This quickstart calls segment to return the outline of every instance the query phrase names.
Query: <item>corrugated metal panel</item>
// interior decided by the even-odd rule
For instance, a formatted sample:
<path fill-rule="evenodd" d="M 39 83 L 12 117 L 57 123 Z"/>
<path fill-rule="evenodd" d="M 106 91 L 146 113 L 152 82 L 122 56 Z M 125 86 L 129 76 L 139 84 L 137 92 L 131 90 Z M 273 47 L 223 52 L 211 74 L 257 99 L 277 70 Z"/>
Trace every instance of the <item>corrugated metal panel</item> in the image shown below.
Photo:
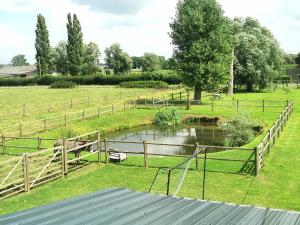
<path fill-rule="evenodd" d="M 109 225 L 151 225 L 163 225 L 176 224 L 188 225 L 192 224 L 233 225 L 300 225 L 300 213 L 260 208 L 256 208 L 252 206 L 242 206 L 215 202 L 191 200 L 166 196 L 154 195 L 146 193 L 139 193 L 125 189 L 109 189 L 49 205 L 38 207 L 8 215 L 0 216 L 0 225 L 98 225 L 102 224 Z"/>

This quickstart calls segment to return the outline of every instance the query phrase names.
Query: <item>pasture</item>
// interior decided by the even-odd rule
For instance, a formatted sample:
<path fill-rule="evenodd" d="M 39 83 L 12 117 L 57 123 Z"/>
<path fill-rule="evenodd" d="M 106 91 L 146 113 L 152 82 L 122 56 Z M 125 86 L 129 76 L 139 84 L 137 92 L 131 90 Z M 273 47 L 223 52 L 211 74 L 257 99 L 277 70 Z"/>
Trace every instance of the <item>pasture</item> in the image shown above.
<path fill-rule="evenodd" d="M 295 111 L 280 138 L 265 159 L 265 165 L 256 177 L 247 174 L 237 173 L 241 168 L 241 164 L 222 162 L 208 161 L 207 168 L 206 199 L 244 204 L 253 204 L 259 206 L 296 210 L 300 210 L 300 200 L 298 192 L 300 191 L 300 154 L 299 150 L 300 144 L 300 138 L 296 135 L 300 124 L 300 90 L 294 89 L 289 92 L 278 90 L 273 93 L 244 93 L 236 94 L 234 98 L 259 102 L 263 100 L 293 100 L 295 105 Z M 183 160 L 172 157 L 150 157 L 149 162 L 149 168 L 143 168 L 143 157 L 130 156 L 128 160 L 119 164 L 91 164 L 84 168 L 68 175 L 68 177 L 59 179 L 24 194 L 4 200 L 0 202 L 0 214 L 3 214 L 55 201 L 109 187 L 125 187 L 139 191 L 148 191 L 158 167 L 168 167 L 173 166 Z M 39 134 L 43 137 L 48 138 L 68 137 L 99 129 L 102 135 L 115 130 L 119 130 L 151 123 L 156 110 L 144 109 L 138 109 L 104 116 L 100 118 L 71 123 L 66 127 L 59 128 Z M 282 107 L 274 110 L 266 108 L 265 112 L 254 107 L 245 109 L 241 106 L 240 110 L 265 123 L 265 132 L 246 146 L 251 147 L 256 146 L 268 129 L 278 117 Z M 185 197 L 200 198 L 202 187 L 201 181 L 203 164 L 200 159 L 200 173 L 191 171 L 187 178 L 187 182 L 180 195 Z M 228 118 L 237 113 L 229 107 L 218 107 L 217 102 L 213 112 L 210 106 L 192 106 L 192 110 L 188 111 L 181 108 L 182 114 L 216 116 Z M 220 157 L 238 157 L 242 154 L 234 151 L 212 153 Z M 155 187 L 159 193 L 163 193 L 165 189 L 165 179 Z M 34 143 L 29 141 L 21 144 L 30 146 Z M 11 149 L 11 153 L 17 153 L 18 149 Z M 224 100 L 233 100 L 226 96 Z"/>

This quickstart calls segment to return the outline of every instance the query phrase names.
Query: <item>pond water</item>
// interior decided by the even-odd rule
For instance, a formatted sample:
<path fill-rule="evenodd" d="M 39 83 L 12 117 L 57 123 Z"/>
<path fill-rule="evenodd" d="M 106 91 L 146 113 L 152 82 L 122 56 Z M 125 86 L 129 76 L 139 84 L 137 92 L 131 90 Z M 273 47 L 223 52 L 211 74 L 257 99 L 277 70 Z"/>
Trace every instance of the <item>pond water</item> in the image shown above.
<path fill-rule="evenodd" d="M 137 128 L 125 130 L 121 132 L 116 132 L 106 135 L 106 139 L 107 138 L 111 140 L 139 142 L 144 141 L 153 143 L 174 144 L 184 144 L 195 145 L 197 142 L 201 145 L 220 146 L 224 146 L 225 139 L 225 135 L 219 128 L 214 125 L 202 123 L 192 123 L 190 124 L 184 124 L 178 127 L 164 127 L 151 125 L 149 126 L 142 126 Z M 156 154 L 177 155 L 190 155 L 195 151 L 195 147 L 168 146 L 152 145 L 148 145 L 148 152 Z M 119 143 L 109 143 L 109 148 L 121 151 L 136 152 L 143 152 L 143 144 Z"/>

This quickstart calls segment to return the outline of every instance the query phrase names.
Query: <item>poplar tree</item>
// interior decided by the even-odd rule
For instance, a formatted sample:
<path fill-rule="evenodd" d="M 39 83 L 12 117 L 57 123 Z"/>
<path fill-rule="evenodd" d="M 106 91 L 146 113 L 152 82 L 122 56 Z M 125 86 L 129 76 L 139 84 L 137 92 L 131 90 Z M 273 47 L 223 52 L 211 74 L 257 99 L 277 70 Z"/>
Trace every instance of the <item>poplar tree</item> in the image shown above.
<path fill-rule="evenodd" d="M 81 25 L 75 13 L 73 16 L 69 13 L 68 16 L 67 30 L 68 34 L 67 51 L 68 59 L 68 63 L 69 73 L 72 75 L 80 75 L 82 70 L 83 60 L 83 35 L 81 29 Z"/>
<path fill-rule="evenodd" d="M 36 33 L 35 46 L 36 50 L 36 54 L 37 68 L 41 75 L 43 75 L 49 73 L 50 55 L 50 48 L 49 33 L 47 29 L 45 18 L 40 14 L 38 14 L 37 19 L 37 23 L 35 33 Z"/>

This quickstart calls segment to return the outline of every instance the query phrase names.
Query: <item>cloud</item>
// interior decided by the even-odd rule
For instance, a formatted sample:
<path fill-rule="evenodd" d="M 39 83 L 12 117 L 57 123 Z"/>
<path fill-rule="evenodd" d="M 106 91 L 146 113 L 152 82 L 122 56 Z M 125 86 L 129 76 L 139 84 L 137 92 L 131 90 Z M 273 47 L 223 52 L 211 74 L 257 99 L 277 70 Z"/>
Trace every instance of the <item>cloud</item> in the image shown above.
<path fill-rule="evenodd" d="M 74 0 L 75 3 L 83 5 L 89 5 L 91 10 L 94 11 L 103 12 L 113 14 L 122 15 L 135 14 L 137 13 L 147 5 L 150 1 L 151 0 L 97 0 L 99 1 L 91 0 Z"/>

